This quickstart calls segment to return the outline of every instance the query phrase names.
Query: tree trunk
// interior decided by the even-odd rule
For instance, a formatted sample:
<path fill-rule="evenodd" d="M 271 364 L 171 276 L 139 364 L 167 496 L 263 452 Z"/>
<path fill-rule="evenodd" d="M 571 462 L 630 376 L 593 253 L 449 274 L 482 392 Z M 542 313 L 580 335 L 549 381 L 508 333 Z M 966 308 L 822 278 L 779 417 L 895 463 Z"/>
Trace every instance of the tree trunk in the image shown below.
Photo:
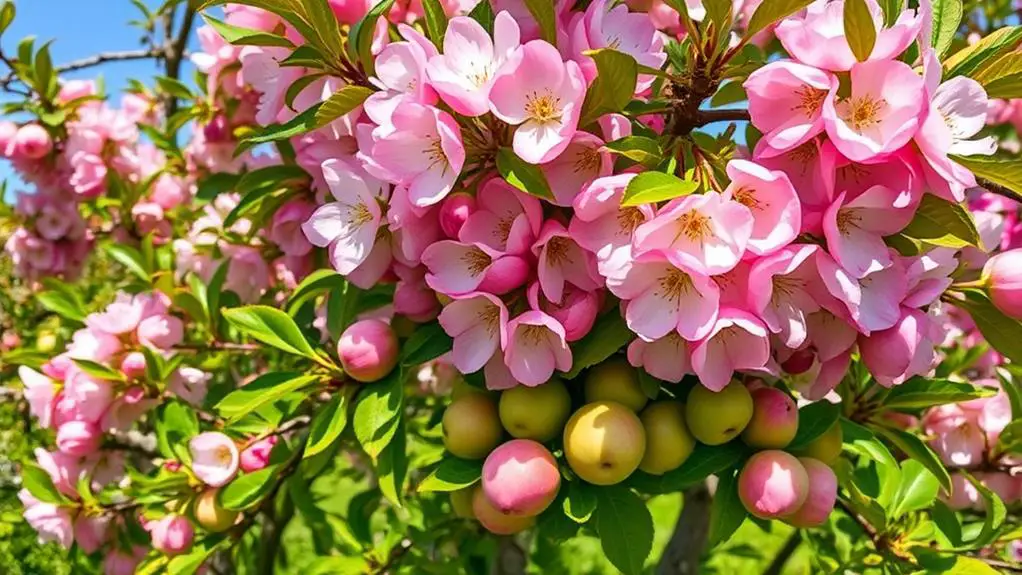
<path fill-rule="evenodd" d="M 498 539 L 498 548 L 491 572 L 491 575 L 524 575 L 527 563 L 525 553 L 515 540 L 514 536 L 503 536 Z"/>
<path fill-rule="evenodd" d="M 711 496 L 705 484 L 702 483 L 685 491 L 682 511 L 669 542 L 658 566 L 657 575 L 694 575 L 700 571 L 701 558 L 707 541 L 710 520 Z"/>

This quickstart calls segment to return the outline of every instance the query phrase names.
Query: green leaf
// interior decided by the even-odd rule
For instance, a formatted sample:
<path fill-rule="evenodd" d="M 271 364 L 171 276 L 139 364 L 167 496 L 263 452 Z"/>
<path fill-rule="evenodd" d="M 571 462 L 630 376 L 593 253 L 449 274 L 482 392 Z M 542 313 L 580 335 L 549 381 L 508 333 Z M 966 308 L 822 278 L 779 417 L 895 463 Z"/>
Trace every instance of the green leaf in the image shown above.
<path fill-rule="evenodd" d="M 925 467 L 920 462 L 910 458 L 901 464 L 901 483 L 892 503 L 891 518 L 896 520 L 907 513 L 929 508 L 935 501 L 941 486 L 934 474 Z"/>
<path fill-rule="evenodd" d="M 242 475 L 223 487 L 219 493 L 220 502 L 226 509 L 240 510 L 245 509 L 257 503 L 273 489 L 280 474 L 280 465 L 270 465 L 260 470 Z"/>
<path fill-rule="evenodd" d="M 235 45 L 268 46 L 290 48 L 296 47 L 291 41 L 284 37 L 276 34 L 235 26 L 213 18 L 207 14 L 203 14 L 203 19 L 228 42 Z"/>
<path fill-rule="evenodd" d="M 1022 40 L 1022 27 L 1016 26 L 1011 26 L 998 29 L 974 44 L 968 46 L 950 57 L 944 61 L 944 81 L 948 80 L 956 76 L 963 75 L 971 77 L 976 75 L 1003 55 L 1016 48 Z"/>
<path fill-rule="evenodd" d="M 453 346 L 453 340 L 443 329 L 438 322 L 434 321 L 429 323 L 419 325 L 403 346 L 401 354 L 401 363 L 410 368 L 433 360 L 450 351 Z"/>
<path fill-rule="evenodd" d="M 712 503 L 709 529 L 708 544 L 711 548 L 728 541 L 748 517 L 748 513 L 740 499 L 738 491 L 738 477 L 737 473 L 732 472 L 719 475 L 717 488 L 712 499 Z"/>
<path fill-rule="evenodd" d="M 157 85 L 162 92 L 176 98 L 187 100 L 193 99 L 194 97 L 189 88 L 185 84 L 178 80 L 173 78 L 158 75 L 155 79 Z"/>
<path fill-rule="evenodd" d="M 374 63 L 375 59 L 371 49 L 377 23 L 380 17 L 388 12 L 393 5 L 395 0 L 383 0 L 366 13 L 364 17 L 352 27 L 348 36 L 348 50 L 351 60 L 359 63 L 368 75 L 373 75 L 375 71 Z"/>
<path fill-rule="evenodd" d="M 387 377 L 379 381 L 366 385 L 362 390 L 355 406 L 354 421 L 355 434 L 366 453 L 375 461 L 395 436 L 402 415 L 403 405 L 403 383 L 401 369 L 396 369 Z"/>
<path fill-rule="evenodd" d="M 915 377 L 904 383 L 894 387 L 884 401 L 884 407 L 891 409 L 910 409 L 925 408 L 971 400 L 996 395 L 997 389 L 976 386 L 968 383 L 963 383 L 940 379 L 929 379 L 922 377 Z"/>
<path fill-rule="evenodd" d="M 3 34 L 14 20 L 16 13 L 15 5 L 10 1 L 5 1 L 0 9 L 0 34 Z"/>
<path fill-rule="evenodd" d="M 995 452 L 998 454 L 1007 454 L 1018 455 L 1022 454 L 1022 419 L 1018 419 L 1008 424 L 1002 431 L 999 437 Z"/>
<path fill-rule="evenodd" d="M 396 506 L 401 508 L 405 482 L 408 470 L 408 459 L 406 445 L 406 435 L 403 418 L 398 418 L 394 437 L 385 447 L 377 459 L 377 473 L 380 490 L 384 497 Z"/>
<path fill-rule="evenodd" d="M 931 194 L 925 193 L 913 219 L 901 233 L 905 236 L 933 245 L 958 249 L 970 246 L 982 248 L 982 241 L 971 214 L 962 204 L 953 203 Z"/>
<path fill-rule="evenodd" d="M 56 79 L 49 47 L 51 42 L 48 42 L 40 48 L 35 57 L 34 66 L 35 86 L 37 90 L 47 97 L 53 94 L 56 87 Z"/>
<path fill-rule="evenodd" d="M 742 39 L 749 39 L 772 24 L 781 20 L 801 10 L 810 4 L 815 0 L 764 0 L 755 11 L 749 21 Z"/>
<path fill-rule="evenodd" d="M 125 377 L 122 373 L 104 365 L 93 361 L 81 359 L 72 359 L 79 369 L 89 375 L 101 380 L 112 381 L 125 381 Z"/>
<path fill-rule="evenodd" d="M 318 128 L 326 125 L 358 108 L 368 97 L 374 93 L 373 89 L 355 85 L 347 85 L 331 95 L 318 109 L 314 117 L 314 126 Z"/>
<path fill-rule="evenodd" d="M 972 548 L 985 548 L 996 540 L 1007 515 L 1006 508 L 1001 498 L 968 472 L 962 471 L 967 480 L 976 488 L 984 503 L 983 525 L 980 534 L 974 539 L 965 543 Z"/>
<path fill-rule="evenodd" d="M 797 432 L 792 441 L 786 449 L 791 450 L 797 450 L 805 447 L 825 433 L 837 422 L 841 414 L 841 405 L 822 400 L 806 406 L 799 410 L 798 425 Z"/>
<path fill-rule="evenodd" d="M 951 156 L 952 159 L 972 172 L 976 177 L 1007 189 L 1008 191 L 1017 195 L 1017 199 L 1022 200 L 1022 160 L 980 156 Z"/>
<path fill-rule="evenodd" d="M 223 294 L 223 287 L 232 262 L 232 259 L 226 259 L 217 268 L 210 280 L 206 290 L 204 309 L 208 311 L 211 327 L 216 328 L 220 322 L 222 314 L 220 304 Z"/>
<path fill-rule="evenodd" d="M 933 450 L 918 437 L 903 430 L 873 425 L 871 428 L 900 449 L 904 453 L 921 464 L 935 476 L 941 485 L 949 494 L 952 490 L 952 481 L 949 473 Z"/>
<path fill-rule="evenodd" d="M 553 195 L 545 175 L 539 167 L 528 163 L 517 156 L 511 148 L 503 147 L 497 151 L 496 162 L 497 168 L 503 178 L 514 187 L 533 196 L 548 200 L 553 200 Z"/>
<path fill-rule="evenodd" d="M 843 443 L 844 449 L 876 463 L 878 473 L 881 479 L 881 486 L 877 499 L 886 502 L 892 500 L 900 483 L 900 466 L 886 445 L 878 439 L 872 430 L 843 418 L 839 421 L 842 427 Z"/>
<path fill-rule="evenodd" d="M 276 165 L 261 168 L 248 172 L 237 181 L 234 191 L 240 195 L 246 196 L 255 191 L 264 188 L 274 188 L 293 185 L 307 184 L 310 180 L 308 173 L 300 167 L 292 165 Z"/>
<path fill-rule="evenodd" d="M 638 65 L 632 56 L 612 49 L 601 49 L 587 53 L 596 63 L 597 77 L 589 87 L 583 104 L 579 126 L 584 127 L 595 121 L 605 114 L 621 112 L 632 101 L 638 77 Z M 550 4 L 548 0 L 536 0 L 535 1 Z"/>
<path fill-rule="evenodd" d="M 83 308 L 81 303 L 65 292 L 51 291 L 45 291 L 35 296 L 37 301 L 42 307 L 67 319 L 83 323 L 87 314 Z"/>
<path fill-rule="evenodd" d="M 625 157 L 648 168 L 654 168 L 663 161 L 663 152 L 658 142 L 654 139 L 642 136 L 628 136 L 608 143 L 603 146 L 611 152 Z"/>
<path fill-rule="evenodd" d="M 297 392 L 311 386 L 321 380 L 320 376 L 310 375 L 303 375 L 292 372 L 271 372 L 260 376 L 248 384 L 238 388 L 227 395 L 216 405 L 217 412 L 231 423 L 267 404 L 274 403 L 289 394 Z"/>
<path fill-rule="evenodd" d="M 622 206 L 633 206 L 664 201 L 691 194 L 699 188 L 699 184 L 690 180 L 683 180 L 669 174 L 651 171 L 639 174 L 629 182 L 622 200 Z"/>
<path fill-rule="evenodd" d="M 104 249 L 108 255 L 122 265 L 129 271 L 133 273 L 147 283 L 150 281 L 150 272 L 146 267 L 143 259 L 140 253 L 135 248 L 121 244 L 105 244 Z"/>
<path fill-rule="evenodd" d="M 439 0 L 422 0 L 425 27 L 428 36 L 439 49 L 443 50 L 443 41 L 446 31 L 448 23 L 447 16 Z"/>
<path fill-rule="evenodd" d="M 654 530 L 652 517 L 644 502 L 627 488 L 617 485 L 597 489 L 598 505 L 594 517 L 594 525 L 599 536 L 602 548 L 608 560 L 619 570 L 626 575 L 636 575 L 640 574 L 652 548 Z"/>
<path fill-rule="evenodd" d="M 1015 363 L 1022 363 L 1022 323 L 1007 316 L 994 305 L 983 291 L 969 289 L 964 291 L 964 299 L 954 301 L 955 305 L 965 311 L 971 316 L 979 330 L 988 343 L 1003 355 Z"/>
<path fill-rule="evenodd" d="M 453 492 L 473 485 L 481 479 L 483 460 L 470 461 L 446 455 L 429 475 L 418 484 L 417 491 L 421 493 L 430 492 Z"/>
<path fill-rule="evenodd" d="M 958 547 L 963 544 L 962 526 L 955 512 L 948 507 L 944 502 L 938 499 L 934 503 L 930 513 L 931 518 L 939 529 L 953 546 Z"/>
<path fill-rule="evenodd" d="M 571 344 L 573 362 L 571 370 L 565 375 L 566 379 L 572 379 L 578 376 L 582 370 L 602 362 L 613 355 L 634 339 L 635 335 L 627 326 L 619 311 L 615 309 L 598 318 L 590 332 L 580 340 Z"/>
<path fill-rule="evenodd" d="M 257 340 L 291 354 L 304 356 L 313 359 L 319 360 L 313 349 L 295 322 L 284 312 L 270 307 L 257 305 L 223 310 L 223 314 L 226 320 L 240 330 Z"/>
<path fill-rule="evenodd" d="M 242 142 L 246 147 L 287 139 L 304 134 L 317 128 L 316 119 L 323 102 L 314 105 L 283 124 L 273 124 L 265 127 L 253 135 L 246 137 Z"/>
<path fill-rule="evenodd" d="M 650 475 L 638 470 L 627 480 L 628 485 L 643 493 L 654 494 L 662 494 L 680 491 L 687 487 L 701 482 L 710 476 L 738 466 L 751 454 L 750 450 L 738 440 L 719 446 L 709 446 L 697 443 L 690 457 L 678 468 L 659 476 Z"/>
<path fill-rule="evenodd" d="M 347 386 L 342 390 L 334 393 L 330 400 L 319 409 L 312 420 L 304 457 L 308 458 L 327 450 L 340 437 L 347 425 L 349 417 L 349 400 L 355 389 L 353 386 Z"/>
<path fill-rule="evenodd" d="M 877 31 L 869 8 L 864 0 L 845 0 L 843 19 L 845 33 L 849 46 L 859 62 L 865 62 L 871 54 L 875 45 L 877 37 Z"/>
<path fill-rule="evenodd" d="M 25 462 L 21 466 L 21 470 L 20 474 L 23 487 L 29 491 L 35 498 L 42 502 L 58 505 L 71 505 L 70 499 L 56 488 L 49 474 L 40 467 L 33 463 Z"/>
<path fill-rule="evenodd" d="M 932 0 L 932 43 L 938 59 L 942 59 L 951 46 L 962 19 L 963 13 L 963 0 Z"/>
<path fill-rule="evenodd" d="M 566 484 L 566 494 L 562 504 L 562 508 L 565 515 L 573 521 L 580 524 L 584 524 L 589 521 L 596 510 L 598 503 L 597 493 L 598 489 L 587 483 L 580 481 L 574 481 Z"/>
<path fill-rule="evenodd" d="M 169 575 L 191 575 L 197 571 L 207 559 L 211 555 L 220 547 L 223 542 L 227 540 L 225 535 L 216 534 L 218 535 L 210 535 L 199 541 L 195 542 L 185 554 L 179 555 L 171 558 L 166 567 L 166 573 Z"/>
<path fill-rule="evenodd" d="M 223 172 L 219 172 L 200 179 L 196 196 L 198 200 L 211 201 L 221 194 L 233 190 L 240 180 L 241 175 Z"/>
<path fill-rule="evenodd" d="M 191 461 L 191 457 L 187 442 L 200 432 L 198 419 L 194 408 L 178 400 L 172 400 L 157 408 L 155 427 L 158 448 L 165 457 L 180 459 L 188 465 Z"/>
<path fill-rule="evenodd" d="M 287 307 L 287 312 L 293 316 L 308 301 L 335 288 L 343 289 L 346 284 L 345 278 L 332 269 L 319 269 L 308 275 L 295 289 L 290 296 Z"/>
<path fill-rule="evenodd" d="M 894 24 L 904 8 L 904 0 L 879 0 L 883 11 L 885 27 L 890 27 Z"/>
<path fill-rule="evenodd" d="M 488 35 L 493 36 L 495 16 L 490 2 L 478 2 L 468 16 L 480 24 L 486 31 Z"/>
<path fill-rule="evenodd" d="M 554 3 L 549 0 L 524 0 L 524 3 L 540 28 L 541 34 L 541 38 L 550 44 L 556 46 L 557 44 L 557 17 L 554 8 Z"/>

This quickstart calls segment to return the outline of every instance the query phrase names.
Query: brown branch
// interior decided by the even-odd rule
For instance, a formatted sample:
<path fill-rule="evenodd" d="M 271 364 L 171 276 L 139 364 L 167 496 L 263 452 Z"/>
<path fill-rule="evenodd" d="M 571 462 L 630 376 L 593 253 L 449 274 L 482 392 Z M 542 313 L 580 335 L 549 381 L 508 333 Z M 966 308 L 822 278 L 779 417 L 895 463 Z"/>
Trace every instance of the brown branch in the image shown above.
<path fill-rule="evenodd" d="M 701 572 L 700 565 L 709 532 L 710 509 L 712 501 L 707 485 L 702 483 L 685 491 L 682 510 L 673 533 L 656 571 L 657 575 L 691 575 Z"/>
<path fill-rule="evenodd" d="M 158 50 L 148 49 L 140 49 L 138 50 L 132 50 L 102 53 L 70 62 L 59 66 L 55 69 L 57 73 L 77 70 L 96 66 L 109 62 L 139 60 L 143 59 L 156 58 L 162 56 L 162 52 Z"/>
<path fill-rule="evenodd" d="M 176 10 L 170 12 L 166 29 L 167 40 L 164 47 L 165 51 L 166 73 L 168 77 L 176 80 L 180 78 L 181 65 L 197 12 L 193 2 L 186 0 L 187 3 L 181 25 L 176 36 L 172 38 L 172 24 Z M 176 112 L 178 108 L 177 97 L 169 96 L 166 105 L 166 117 L 171 118 Z"/>
<path fill-rule="evenodd" d="M 791 535 L 782 548 L 780 549 L 768 568 L 763 575 L 781 575 L 788 561 L 801 544 L 801 538 L 797 530 L 791 534 Z"/>
<path fill-rule="evenodd" d="M 979 186 L 990 192 L 1014 201 L 1022 201 L 1022 195 L 1019 194 L 1008 188 L 981 177 L 977 177 L 976 179 Z"/>
<path fill-rule="evenodd" d="M 751 121 L 750 112 L 746 109 L 724 109 L 720 110 L 699 110 L 696 116 L 696 126 L 702 126 L 718 122 L 744 122 Z"/>

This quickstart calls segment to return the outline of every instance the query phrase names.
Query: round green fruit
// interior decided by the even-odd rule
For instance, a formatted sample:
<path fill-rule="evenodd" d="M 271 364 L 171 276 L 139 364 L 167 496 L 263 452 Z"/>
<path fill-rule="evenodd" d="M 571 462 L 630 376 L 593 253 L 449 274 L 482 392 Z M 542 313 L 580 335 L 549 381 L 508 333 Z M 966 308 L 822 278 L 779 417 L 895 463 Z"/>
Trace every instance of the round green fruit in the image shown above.
<path fill-rule="evenodd" d="M 646 448 L 646 438 L 642 423 L 633 411 L 621 404 L 608 401 L 586 404 L 573 414 L 566 425 L 563 439 L 565 456 L 571 468 L 581 479 L 596 485 L 611 485 L 619 483 L 632 474 L 642 461 Z"/>
<path fill-rule="evenodd" d="M 684 417 L 684 405 L 676 401 L 668 400 L 653 403 L 645 408 L 639 416 L 644 428 L 646 440 L 646 450 L 638 469 L 647 473 L 658 475 L 671 471 L 681 466 L 693 452 L 695 445 L 695 440 L 688 429 Z"/>
<path fill-rule="evenodd" d="M 478 394 L 470 394 L 452 402 L 444 412 L 442 423 L 444 445 L 451 454 L 464 459 L 480 459 L 485 457 L 500 443 L 503 433 L 495 401 L 486 395 Z"/>
<path fill-rule="evenodd" d="M 635 412 L 641 411 L 648 402 L 648 398 L 641 388 L 638 371 L 622 358 L 614 358 L 594 367 L 589 372 L 584 383 L 585 399 L 587 403 L 592 403 L 604 401 L 613 401 L 625 406 Z"/>
<path fill-rule="evenodd" d="M 713 446 L 727 443 L 739 435 L 747 426 L 753 415 L 753 402 L 749 391 L 739 382 L 733 381 L 718 393 L 700 385 L 695 386 L 689 394 L 685 414 L 688 427 L 694 437 L 701 443 Z"/>
<path fill-rule="evenodd" d="M 561 433 L 570 414 L 571 400 L 565 384 L 558 380 L 554 380 L 536 387 L 518 386 L 507 390 L 501 394 L 499 402 L 499 416 L 504 428 L 515 438 L 546 442 L 555 438 Z"/>

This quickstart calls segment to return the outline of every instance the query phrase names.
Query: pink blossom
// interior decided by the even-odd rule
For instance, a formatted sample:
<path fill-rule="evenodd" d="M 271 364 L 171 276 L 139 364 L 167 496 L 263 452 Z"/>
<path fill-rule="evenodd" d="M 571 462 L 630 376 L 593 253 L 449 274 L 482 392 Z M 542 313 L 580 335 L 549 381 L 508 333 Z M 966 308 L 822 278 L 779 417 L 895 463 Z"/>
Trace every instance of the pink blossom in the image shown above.
<path fill-rule="evenodd" d="M 395 287 L 394 300 L 394 309 L 395 313 L 401 314 L 418 323 L 427 322 L 437 317 L 440 306 L 435 293 L 425 282 L 426 269 L 422 266 L 410 267 L 395 263 L 394 270 L 399 279 Z"/>
<path fill-rule="evenodd" d="M 484 291 L 500 295 L 524 284 L 529 274 L 529 265 L 522 257 L 507 255 L 478 242 L 473 244 L 444 240 L 434 244 L 423 252 L 422 263 L 430 270 L 426 277 L 426 282 L 432 289 L 450 296 L 466 294 L 475 291 Z"/>
<path fill-rule="evenodd" d="M 24 386 L 24 395 L 29 404 L 29 411 L 37 420 L 40 428 L 48 428 L 50 425 L 53 407 L 56 395 L 56 387 L 54 381 L 48 377 L 26 366 L 19 366 L 18 374 Z"/>
<path fill-rule="evenodd" d="M 146 556 L 146 549 L 141 546 L 135 546 L 130 554 L 116 549 L 112 549 L 107 553 L 103 562 L 104 575 L 134 575 L 136 568 Z"/>
<path fill-rule="evenodd" d="M 450 19 L 443 42 L 443 54 L 431 57 L 427 67 L 430 83 L 450 107 L 460 114 L 471 117 L 485 115 L 490 109 L 490 94 L 497 72 L 520 45 L 520 34 L 518 25 L 509 13 L 501 11 L 495 18 L 493 40 L 480 24 L 471 18 L 461 16 Z"/>
<path fill-rule="evenodd" d="M 824 102 L 823 115 L 827 132 L 837 149 L 845 156 L 854 161 L 862 162 L 895 152 L 910 141 L 918 129 L 926 108 L 924 82 L 908 65 L 901 62 L 880 60 L 857 64 L 851 68 L 851 94 L 845 99 L 828 98 Z"/>
<path fill-rule="evenodd" d="M 987 263 L 983 271 L 983 277 L 988 286 L 988 292 L 991 300 L 998 309 L 1010 317 L 1018 319 L 1022 317 L 1022 266 L 1022 249 L 1016 249 L 994 255 Z"/>
<path fill-rule="evenodd" d="M 372 155 L 378 165 L 392 174 L 398 183 L 408 186 L 410 202 L 415 206 L 423 207 L 439 203 L 452 189 L 464 165 L 465 159 L 465 150 L 461 140 L 461 131 L 453 117 L 435 108 L 410 102 L 403 102 L 394 110 L 392 118 L 394 131 L 378 139 L 372 149 Z"/>
<path fill-rule="evenodd" d="M 659 379 L 677 384 L 687 375 L 692 373 L 691 360 L 689 349 L 685 342 L 677 332 L 672 332 L 664 337 L 652 342 L 647 342 L 641 339 L 635 339 L 627 346 L 627 356 L 630 364 L 636 367 L 642 367 L 649 374 Z"/>
<path fill-rule="evenodd" d="M 315 206 L 303 200 L 293 200 L 284 204 L 274 213 L 267 235 L 268 239 L 277 245 L 286 255 L 295 256 L 302 256 L 311 252 L 312 246 L 301 231 L 302 225 L 311 218 L 315 210 Z"/>
<path fill-rule="evenodd" d="M 516 255 L 527 253 L 540 233 L 543 221 L 542 204 L 534 197 L 521 192 L 500 178 L 493 178 L 482 185 L 478 193 L 476 210 L 469 216 L 459 232 L 458 239 L 463 242 L 484 244 L 496 250 Z"/>
<path fill-rule="evenodd" d="M 540 296 L 540 285 L 537 281 L 531 285 L 527 293 L 530 306 L 534 309 L 543 311 L 559 322 L 565 330 L 565 338 L 568 343 L 577 341 L 589 333 L 592 328 L 599 313 L 603 299 L 603 291 L 585 291 L 570 285 L 566 286 L 562 301 L 558 303 L 554 303 Z"/>
<path fill-rule="evenodd" d="M 238 58 L 242 65 L 241 73 L 245 83 L 251 85 L 260 95 L 256 119 L 259 124 L 264 126 L 274 123 L 285 108 L 285 95 L 287 90 L 303 73 L 301 68 L 290 66 L 281 66 L 280 62 L 289 56 L 290 52 L 286 48 L 246 46 L 240 52 Z"/>
<path fill-rule="evenodd" d="M 550 184 L 554 198 L 551 203 L 566 207 L 571 206 L 576 196 L 596 178 L 610 176 L 613 171 L 613 159 L 608 151 L 603 148 L 603 141 L 589 133 L 580 131 L 575 133 L 567 147 L 557 157 L 542 165 L 542 170 Z"/>
<path fill-rule="evenodd" d="M 458 239 L 461 230 L 469 218 L 476 210 L 476 200 L 475 196 L 462 192 L 458 192 L 448 196 L 441 206 L 439 216 L 441 228 L 448 239 Z"/>
<path fill-rule="evenodd" d="M 514 136 L 513 147 L 516 154 L 527 162 L 535 164 L 546 163 L 561 154 L 570 143 L 578 125 L 582 102 L 585 94 L 585 82 L 578 64 L 572 61 L 564 62 L 556 48 L 543 41 L 534 40 L 525 44 L 499 70 L 492 86 L 490 97 L 492 111 L 499 119 L 518 127 Z"/>
<path fill-rule="evenodd" d="M 591 58 L 583 55 L 583 51 L 609 48 L 630 55 L 641 65 L 656 69 L 661 68 L 667 57 L 664 51 L 664 39 L 657 31 L 649 17 L 645 13 L 631 12 L 626 4 L 616 4 L 607 0 L 596 0 L 589 5 L 583 17 L 579 18 L 572 32 L 573 48 L 577 55 L 574 59 L 579 62 L 587 80 L 591 82 L 596 76 L 596 67 Z M 635 91 L 639 93 L 648 89 L 656 78 L 644 74 L 639 77 Z"/>
<path fill-rule="evenodd" d="M 187 402 L 195 406 L 201 406 L 206 395 L 209 382 L 213 375 L 192 367 L 184 366 L 175 371 L 167 383 L 168 390 Z"/>
<path fill-rule="evenodd" d="M 63 398 L 73 406 L 74 419 L 78 419 L 90 422 L 98 422 L 113 400 L 114 392 L 111 383 L 91 376 L 75 367 L 70 370 L 62 390 Z"/>
<path fill-rule="evenodd" d="M 229 437 L 219 432 L 204 432 L 192 438 L 188 444 L 192 459 L 192 471 L 199 480 L 212 487 L 219 487 L 231 481 L 237 473 L 239 466 L 239 453 L 236 445 Z"/>
<path fill-rule="evenodd" d="M 36 448 L 33 453 L 40 468 L 47 472 L 55 487 L 62 493 L 72 498 L 78 498 L 77 483 L 83 470 L 80 458 L 57 451 L 49 452 L 41 448 Z"/>
<path fill-rule="evenodd" d="M 568 229 L 579 245 L 596 255 L 599 273 L 606 278 L 618 278 L 626 271 L 633 259 L 632 238 L 637 227 L 653 218 L 654 212 L 651 206 L 621 207 L 620 203 L 627 185 L 636 175 L 631 173 L 597 178 L 578 195 L 573 204 L 574 216 Z"/>
<path fill-rule="evenodd" d="M 544 294 L 552 303 L 561 303 L 565 287 L 570 284 L 580 289 L 590 291 L 600 287 L 594 261 L 591 254 L 581 249 L 563 225 L 553 220 L 548 220 L 544 225 L 537 241 L 531 249 L 538 261 L 538 280 Z"/>
<path fill-rule="evenodd" d="M 863 360 L 879 384 L 887 387 L 900 384 L 917 375 L 927 375 L 936 360 L 935 343 L 930 336 L 932 330 L 930 318 L 923 312 L 913 308 L 902 308 L 902 316 L 894 326 L 885 330 L 873 332 L 869 337 L 860 337 L 859 346 Z"/>
<path fill-rule="evenodd" d="M 500 299 L 487 293 L 473 292 L 456 298 L 444 307 L 439 316 L 439 322 L 449 336 L 454 339 L 451 360 L 461 373 L 473 373 L 484 367 L 492 357 L 507 346 L 508 311 Z"/>
<path fill-rule="evenodd" d="M 893 207 L 897 191 L 881 186 L 875 186 L 857 198 L 846 203 L 846 195 L 841 193 L 824 215 L 823 226 L 829 250 L 839 264 L 854 277 L 859 278 L 884 269 L 892 265 L 892 258 L 882 237 L 899 232 L 911 221 L 914 209 L 897 209 Z"/>
<path fill-rule="evenodd" d="M 223 288 L 234 292 L 245 302 L 252 302 L 258 300 L 270 285 L 271 271 L 265 258 L 259 249 L 250 246 L 236 245 L 222 245 L 221 250 L 229 261 L 229 267 Z M 176 333 L 176 329 L 172 326 L 167 326 L 169 330 L 167 338 Z"/>
<path fill-rule="evenodd" d="M 145 388 L 136 385 L 127 389 L 114 400 L 100 421 L 101 427 L 104 431 L 114 430 L 125 431 L 130 430 L 132 425 L 146 413 L 161 402 L 158 398 L 148 397 Z"/>
<path fill-rule="evenodd" d="M 159 244 L 165 242 L 172 233 L 171 223 L 165 217 L 165 213 L 162 207 L 158 203 L 142 201 L 137 203 L 132 207 L 131 214 L 134 221 L 137 233 L 142 236 L 152 235 L 155 243 Z"/>
<path fill-rule="evenodd" d="M 750 271 L 747 285 L 743 287 L 751 310 L 762 318 L 771 332 L 777 334 L 783 344 L 792 349 L 800 348 L 808 337 L 807 316 L 820 309 L 817 299 L 823 297 L 826 292 L 816 265 L 817 247 L 812 245 L 791 245 L 773 255 L 757 260 Z"/>
<path fill-rule="evenodd" d="M 157 551 L 171 556 L 180 554 L 185 552 L 191 547 L 194 536 L 194 529 L 188 519 L 180 515 L 170 514 L 152 522 L 147 526 L 152 538 L 152 545 Z"/>
<path fill-rule="evenodd" d="M 72 456 L 80 457 L 92 454 L 100 447 L 102 436 L 98 426 L 94 423 L 83 421 L 71 421 L 61 424 L 57 430 L 56 445 L 61 452 Z"/>
<path fill-rule="evenodd" d="M 748 241 L 748 251 L 758 255 L 766 255 L 774 252 L 793 241 L 801 229 L 801 206 L 794 188 L 784 172 L 769 170 L 755 163 L 743 160 L 734 160 L 728 163 L 726 170 L 731 182 L 724 195 L 748 208 L 754 219 L 752 233 Z"/>
<path fill-rule="evenodd" d="M 53 144 L 52 138 L 46 130 L 37 124 L 27 124 L 18 129 L 15 139 L 16 153 L 20 156 L 32 160 L 38 160 L 46 156 L 52 150 Z"/>
<path fill-rule="evenodd" d="M 761 370 L 766 366 L 770 358 L 770 348 L 767 328 L 758 320 L 746 312 L 729 308 L 720 310 L 719 316 L 708 335 L 690 347 L 692 368 L 704 386 L 714 391 L 721 391 L 730 381 L 735 370 Z"/>
<path fill-rule="evenodd" d="M 504 354 L 504 361 L 516 381 L 524 385 L 532 387 L 543 384 L 551 378 L 555 369 L 564 372 L 570 370 L 572 365 L 572 353 L 566 342 L 564 329 L 556 320 L 543 312 L 534 310 L 524 313 L 510 321 L 507 327 L 508 338 Z"/>
<path fill-rule="evenodd" d="M 69 180 L 72 189 L 80 198 L 96 198 L 106 190 L 107 166 L 101 157 L 83 152 L 79 152 L 71 157 L 70 161 L 74 171 Z"/>
<path fill-rule="evenodd" d="M 794 149 L 804 144 L 824 131 L 822 111 L 824 99 L 834 98 L 838 87 L 838 80 L 834 75 L 794 61 L 780 60 L 768 64 L 752 73 L 744 83 L 749 100 L 749 109 L 754 125 L 764 133 L 756 149 L 758 156 L 771 157 Z"/>
<path fill-rule="evenodd" d="M 41 543 L 56 542 L 66 549 L 71 547 L 73 540 L 73 531 L 72 518 L 69 510 L 53 504 L 40 502 L 31 495 L 26 488 L 19 491 L 18 496 L 25 508 L 23 515 L 28 524 L 37 532 Z"/>
<path fill-rule="evenodd" d="M 92 330 L 118 336 L 123 336 L 135 331 L 143 318 L 154 313 L 166 313 L 166 308 L 159 305 L 158 301 L 142 295 L 134 296 L 119 291 L 112 303 L 107 306 L 103 311 L 91 314 L 86 319 L 86 325 Z"/>
<path fill-rule="evenodd" d="M 755 225 L 752 213 L 743 205 L 715 192 L 674 199 L 657 213 L 656 217 L 636 228 L 633 245 L 636 255 L 654 251 L 662 251 L 673 264 L 690 267 L 708 275 L 724 273 L 735 267 L 744 254 Z"/>
<path fill-rule="evenodd" d="M 121 343 L 116 337 L 108 333 L 91 328 L 77 330 L 72 336 L 72 342 L 67 348 L 68 356 L 75 359 L 83 359 L 101 363 L 105 362 L 121 351 Z"/>
<path fill-rule="evenodd" d="M 140 322 L 137 331 L 137 336 L 141 344 L 158 349 L 171 349 L 183 340 L 183 324 L 180 319 L 174 316 L 161 314 L 148 317 Z"/>
<path fill-rule="evenodd" d="M 382 215 L 378 200 L 382 193 L 382 184 L 369 176 L 359 173 L 341 160 L 328 160 L 322 164 L 323 174 L 331 193 L 336 201 L 320 206 L 301 227 L 309 242 L 318 247 L 329 247 L 331 262 L 339 273 L 346 275 L 366 261 L 375 242 Z"/>
<path fill-rule="evenodd" d="M 395 260 L 407 266 L 418 266 L 423 252 L 428 246 L 443 238 L 438 215 L 439 207 L 435 206 L 424 208 L 417 207 L 410 203 L 407 188 L 399 186 L 394 189 L 391 197 L 387 214 L 387 220 L 393 239 Z"/>
<path fill-rule="evenodd" d="M 392 129 L 393 112 L 406 101 L 426 105 L 436 104 L 437 94 L 426 78 L 426 66 L 428 59 L 437 52 L 431 43 L 428 47 L 432 53 L 427 53 L 422 46 L 414 42 L 393 42 L 384 47 L 376 57 L 375 66 L 376 77 L 372 80 L 381 90 L 374 93 L 363 104 L 367 116 L 374 122 L 388 131 Z"/>

